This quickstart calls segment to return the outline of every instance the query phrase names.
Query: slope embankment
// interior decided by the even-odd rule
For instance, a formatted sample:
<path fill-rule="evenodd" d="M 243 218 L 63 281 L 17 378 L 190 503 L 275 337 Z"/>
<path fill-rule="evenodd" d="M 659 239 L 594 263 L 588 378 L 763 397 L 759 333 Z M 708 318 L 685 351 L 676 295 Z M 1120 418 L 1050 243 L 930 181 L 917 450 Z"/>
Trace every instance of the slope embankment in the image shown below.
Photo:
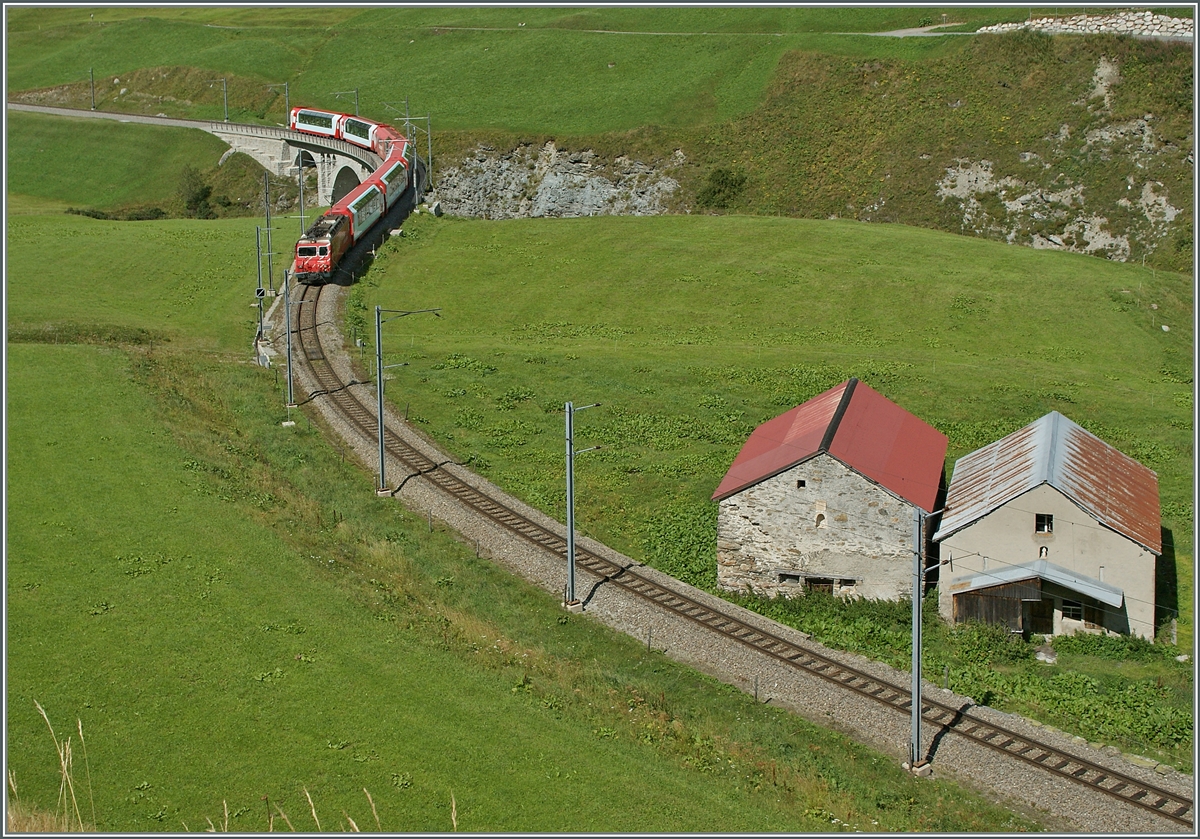
<path fill-rule="evenodd" d="M 899 223 L 979 236 L 1037 248 L 1063 250 L 1184 271 L 1191 263 L 1194 153 L 1191 46 L 1178 35 L 1192 24 L 1113 15 L 1112 22 L 1087 23 L 1088 37 L 1069 37 L 1071 19 L 1004 24 L 1015 31 L 947 41 L 946 50 L 921 60 L 882 59 L 797 51 L 785 54 L 759 107 L 743 119 L 697 129 L 672 131 L 651 128 L 618 137 L 546 138 L 541 146 L 503 136 L 489 137 L 439 167 L 436 197 L 450 214 L 489 218 L 646 214 L 669 212 L 732 212 Z M 463 138 L 450 135 L 444 147 L 462 147 Z"/>

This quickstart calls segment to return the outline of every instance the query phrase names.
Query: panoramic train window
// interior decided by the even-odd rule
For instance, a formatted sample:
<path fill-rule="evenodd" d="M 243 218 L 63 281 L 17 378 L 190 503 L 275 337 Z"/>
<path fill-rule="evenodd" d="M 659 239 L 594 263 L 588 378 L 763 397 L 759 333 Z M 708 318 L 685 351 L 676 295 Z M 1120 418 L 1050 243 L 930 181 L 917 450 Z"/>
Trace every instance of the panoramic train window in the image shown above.
<path fill-rule="evenodd" d="M 332 117 L 323 115 L 306 112 L 301 112 L 298 118 L 298 122 L 304 124 L 328 129 L 332 127 Z"/>
<path fill-rule="evenodd" d="M 344 127 L 345 131 L 349 133 L 364 139 L 369 139 L 369 125 L 355 120 L 347 120 Z"/>
<path fill-rule="evenodd" d="M 390 189 L 396 181 L 404 179 L 405 169 L 402 165 L 395 165 L 389 172 L 384 175 L 384 180 Z"/>

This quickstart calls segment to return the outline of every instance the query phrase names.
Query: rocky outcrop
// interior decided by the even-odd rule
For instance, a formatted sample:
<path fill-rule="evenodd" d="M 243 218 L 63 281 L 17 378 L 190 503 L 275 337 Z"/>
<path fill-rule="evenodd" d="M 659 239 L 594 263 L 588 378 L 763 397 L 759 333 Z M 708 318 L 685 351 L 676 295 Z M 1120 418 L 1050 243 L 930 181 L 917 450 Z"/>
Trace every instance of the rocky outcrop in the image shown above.
<path fill-rule="evenodd" d="M 1094 73 L 1092 91 L 1075 104 L 1102 121 L 1080 134 L 1065 123 L 1045 140 L 1041 155 L 1030 150 L 1019 154 L 1019 163 L 1002 172 L 993 160 L 957 158 L 936 185 L 939 200 L 960 205 L 962 231 L 976 235 L 1003 237 L 1007 242 L 1043 249 L 1069 250 L 1126 262 L 1135 244 L 1151 252 L 1172 233 L 1174 220 L 1182 211 L 1170 203 L 1162 178 L 1168 159 L 1182 158 L 1182 150 L 1163 143 L 1154 131 L 1154 114 L 1126 121 L 1111 121 L 1111 87 L 1121 81 L 1118 64 L 1102 56 Z M 1103 166 L 1114 160 L 1126 170 L 1126 195 L 1105 206 L 1089 195 L 1087 186 L 1059 169 L 1059 160 L 1082 157 Z"/>
<path fill-rule="evenodd" d="M 591 151 L 564 151 L 551 141 L 539 149 L 524 145 L 504 154 L 484 145 L 456 166 L 442 170 L 428 201 L 438 201 L 445 212 L 460 216 L 493 219 L 537 217 L 573 217 L 603 215 L 654 215 L 666 212 L 669 200 L 680 185 L 666 173 L 686 161 L 682 152 L 677 150 L 667 162 L 656 167 L 621 156 L 607 164 Z"/>
<path fill-rule="evenodd" d="M 1049 34 L 1076 34 L 1080 35 L 1119 34 L 1141 37 L 1194 38 L 1194 23 L 1188 19 L 1155 14 L 1149 11 L 1127 11 L 1108 15 L 1093 15 L 1079 14 L 1068 17 L 1046 17 L 1015 23 L 1005 23 L 980 28 L 977 33 L 992 33 L 1007 32 L 1025 29 L 1045 32 Z"/>

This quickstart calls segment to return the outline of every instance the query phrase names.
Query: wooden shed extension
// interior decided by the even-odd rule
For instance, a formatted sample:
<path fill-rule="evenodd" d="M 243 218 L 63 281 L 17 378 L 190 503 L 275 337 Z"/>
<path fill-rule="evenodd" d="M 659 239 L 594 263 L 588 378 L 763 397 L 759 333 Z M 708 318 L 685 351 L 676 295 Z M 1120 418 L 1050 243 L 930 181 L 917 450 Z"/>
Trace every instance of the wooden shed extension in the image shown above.
<path fill-rule="evenodd" d="M 1032 577 L 1026 580 L 1004 583 L 959 594 L 954 597 L 954 623 L 969 621 L 1003 624 L 1013 633 L 1019 633 L 1025 630 L 1023 617 L 1026 610 L 1025 603 L 1042 603 L 1041 578 Z"/>

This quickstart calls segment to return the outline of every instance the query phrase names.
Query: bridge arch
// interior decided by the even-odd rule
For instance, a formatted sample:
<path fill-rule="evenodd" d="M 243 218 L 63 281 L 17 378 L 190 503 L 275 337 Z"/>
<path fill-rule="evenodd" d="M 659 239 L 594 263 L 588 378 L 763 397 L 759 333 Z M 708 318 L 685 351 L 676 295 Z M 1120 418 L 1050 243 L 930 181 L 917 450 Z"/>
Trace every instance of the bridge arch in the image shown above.
<path fill-rule="evenodd" d="M 311 152 L 302 148 L 297 150 L 296 156 L 294 160 L 294 166 L 301 169 L 310 168 L 315 168 L 317 165 L 316 161 Z"/>
<path fill-rule="evenodd" d="M 331 203 L 335 204 L 348 194 L 356 187 L 360 185 L 361 181 L 357 172 L 349 166 L 344 166 L 340 168 L 335 177 L 332 192 Z"/>

